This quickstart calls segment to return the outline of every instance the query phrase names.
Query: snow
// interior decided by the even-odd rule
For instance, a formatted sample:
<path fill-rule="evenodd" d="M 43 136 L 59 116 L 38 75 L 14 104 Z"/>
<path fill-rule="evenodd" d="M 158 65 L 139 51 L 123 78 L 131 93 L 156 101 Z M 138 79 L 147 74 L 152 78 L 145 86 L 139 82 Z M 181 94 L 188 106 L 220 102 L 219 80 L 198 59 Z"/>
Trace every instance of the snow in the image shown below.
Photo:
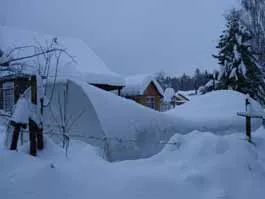
<path fill-rule="evenodd" d="M 224 136 L 217 136 L 212 133 L 195 131 L 185 135 L 177 134 L 170 140 L 170 144 L 165 147 L 162 152 L 150 158 L 133 161 L 126 161 L 114 163 L 108 163 L 98 156 L 97 149 L 80 142 L 73 142 L 70 149 L 73 149 L 68 158 L 64 158 L 66 154 L 49 140 L 45 139 L 46 147 L 36 158 L 24 153 L 24 149 L 19 152 L 12 152 L 4 150 L 0 151 L 0 188 L 1 198 L 21 199 L 22 198 L 33 199 L 37 198 L 41 199 L 54 198 L 60 199 L 89 198 L 115 198 L 142 199 L 151 198 L 156 199 L 176 197 L 190 199 L 234 198 L 247 199 L 251 198 L 260 199 L 264 198 L 265 169 L 264 165 L 265 161 L 265 140 L 264 129 L 260 128 L 254 134 L 253 139 L 255 145 L 248 143 L 244 138 L 243 133 Z"/>
<path fill-rule="evenodd" d="M 177 93 L 178 95 L 178 93 L 183 95 L 187 97 L 188 96 L 196 95 L 195 94 L 195 90 L 190 90 L 186 91 L 178 90 Z"/>
<path fill-rule="evenodd" d="M 122 90 L 122 95 L 125 96 L 132 96 L 143 95 L 144 93 L 144 92 L 151 82 L 153 82 L 158 90 L 158 91 L 163 97 L 164 93 L 162 88 L 156 80 L 154 76 L 142 74 L 143 75 L 138 75 L 127 77 L 126 80 L 125 86 Z"/>
<path fill-rule="evenodd" d="M 12 115 L 11 120 L 17 123 L 22 124 L 27 124 L 28 122 L 28 121 L 30 114 L 30 106 L 28 100 L 24 99 L 26 98 L 21 97 L 17 102 L 15 106 L 14 113 Z"/>
<path fill-rule="evenodd" d="M 112 93 L 107 92 L 90 85 L 83 81 L 79 80 L 70 80 L 64 83 L 60 82 L 56 86 L 50 106 L 44 109 L 44 125 L 51 126 L 52 132 L 61 131 L 61 125 L 66 123 L 61 117 L 65 112 L 66 118 L 67 134 L 74 139 L 78 139 L 100 148 L 103 150 L 107 143 L 111 150 L 109 157 L 112 161 L 119 160 L 133 159 L 149 157 L 160 151 L 164 144 L 156 144 L 163 140 L 167 141 L 176 131 L 179 133 L 187 133 L 194 129 L 193 124 L 180 118 L 174 118 L 165 114 L 155 111 L 138 104 L 134 101 L 122 98 Z M 81 115 L 75 123 L 70 125 L 68 121 L 78 116 Z M 47 86 L 47 97 L 49 98 L 53 85 Z M 64 107 L 66 103 L 66 109 Z M 107 138 L 106 142 L 104 138 Z"/>
<path fill-rule="evenodd" d="M 164 96 L 163 100 L 166 102 L 171 102 L 173 97 L 174 97 L 175 93 L 174 89 L 172 88 L 166 88 L 164 92 Z"/>
<path fill-rule="evenodd" d="M 222 90 L 220 91 L 215 91 L 208 93 L 204 95 L 199 95 L 195 97 L 190 101 L 167 112 L 168 115 L 180 117 L 184 119 L 189 121 L 194 124 L 197 125 L 196 130 L 210 131 L 218 134 L 220 134 L 244 131 L 245 127 L 245 118 L 237 116 L 238 112 L 245 112 L 245 95 L 242 94 L 235 91 L 228 91 Z M 260 104 L 255 101 L 251 99 L 250 101 L 251 103 L 253 114 L 257 114 L 260 115 L 264 112 Z M 253 131 L 260 126 L 262 122 L 261 119 L 252 119 L 252 125 Z"/>
<path fill-rule="evenodd" d="M 185 95 L 179 92 L 177 92 L 175 96 L 176 96 L 176 100 L 179 101 L 183 101 L 184 102 L 189 101 L 189 97 L 188 97 Z"/>
<path fill-rule="evenodd" d="M 219 84 L 220 81 L 218 80 L 209 80 L 205 85 L 204 87 L 207 88 L 207 87 L 211 87 L 215 85 Z"/>
<path fill-rule="evenodd" d="M 237 82 L 238 78 L 237 73 L 237 68 L 233 68 L 229 76 L 229 79 L 233 79 L 234 78 Z"/>
<path fill-rule="evenodd" d="M 245 78 L 246 76 L 247 70 L 245 65 L 242 61 L 239 66 L 239 71 L 240 69 L 241 75 L 242 73 Z"/>
<path fill-rule="evenodd" d="M 65 54 L 62 54 L 60 60 L 60 65 L 58 69 L 58 79 L 64 79 L 71 78 L 78 79 L 82 78 L 89 83 L 94 84 L 105 84 L 109 85 L 120 86 L 124 85 L 124 79 L 119 75 L 109 70 L 100 58 L 96 56 L 94 52 L 81 40 L 73 38 L 61 37 L 57 37 L 40 33 L 35 32 L 28 30 L 19 29 L 14 27 L 8 26 L 0 26 L 0 45 L 3 50 L 7 52 L 11 50 L 16 47 L 27 46 L 32 46 L 34 47 L 18 50 L 14 54 L 15 57 L 19 57 L 27 55 L 35 54 L 35 46 L 39 46 L 46 47 L 56 38 L 57 48 L 61 48 L 66 50 L 71 57 Z M 50 68 L 49 75 L 50 79 L 54 79 L 56 68 L 54 63 L 52 63 L 52 67 Z M 33 59 L 32 66 L 26 66 L 30 71 L 37 66 Z"/>

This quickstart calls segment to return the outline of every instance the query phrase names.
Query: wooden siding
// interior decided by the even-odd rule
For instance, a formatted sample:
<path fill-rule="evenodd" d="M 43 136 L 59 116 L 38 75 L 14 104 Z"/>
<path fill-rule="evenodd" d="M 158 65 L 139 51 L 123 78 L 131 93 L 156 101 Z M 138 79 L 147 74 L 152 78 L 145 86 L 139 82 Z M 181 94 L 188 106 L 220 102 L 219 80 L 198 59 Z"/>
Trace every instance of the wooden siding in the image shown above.
<path fill-rule="evenodd" d="M 153 82 L 150 84 L 149 85 L 144 92 L 144 94 L 142 95 L 147 96 L 158 96 L 162 97 L 160 93 Z"/>
<path fill-rule="evenodd" d="M 14 92 L 15 104 L 19 98 L 21 94 L 23 94 L 26 89 L 29 88 L 30 84 L 30 78 L 28 77 L 19 77 L 15 78 L 13 77 L 9 79 L 8 78 L 0 79 L 0 109 L 3 109 L 3 100 L 4 102 L 3 95 L 3 84 L 6 82 L 14 82 Z"/>
<path fill-rule="evenodd" d="M 145 89 L 147 90 L 145 90 L 143 95 L 128 97 L 128 98 L 133 100 L 140 104 L 145 105 L 143 106 L 147 106 L 147 97 L 155 97 L 155 110 L 160 111 L 161 98 L 162 98 L 161 94 L 160 93 L 153 82 Z"/>

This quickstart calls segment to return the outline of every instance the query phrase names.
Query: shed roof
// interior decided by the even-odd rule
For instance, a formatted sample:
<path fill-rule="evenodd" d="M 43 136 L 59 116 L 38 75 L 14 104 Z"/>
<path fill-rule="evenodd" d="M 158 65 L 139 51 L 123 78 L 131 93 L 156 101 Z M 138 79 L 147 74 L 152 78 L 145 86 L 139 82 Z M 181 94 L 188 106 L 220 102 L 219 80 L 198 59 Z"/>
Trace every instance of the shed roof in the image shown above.
<path fill-rule="evenodd" d="M 138 75 L 134 76 L 131 76 L 126 78 L 126 81 L 125 86 L 122 90 L 122 95 L 127 96 L 132 96 L 143 95 L 148 86 L 152 83 L 154 84 L 158 91 L 161 96 L 165 95 L 164 94 L 162 87 L 160 85 L 152 75 Z"/>
<path fill-rule="evenodd" d="M 58 69 L 58 80 L 63 79 L 84 79 L 87 83 L 96 84 L 101 84 L 117 86 L 123 86 L 125 82 L 123 78 L 119 75 L 109 70 L 101 59 L 88 47 L 86 43 L 81 40 L 73 38 L 62 37 L 56 37 L 59 45 L 64 49 L 74 58 L 74 62 L 69 56 L 62 55 L 60 59 L 60 65 Z M 34 45 L 38 45 L 47 46 L 52 40 L 54 36 L 21 29 L 9 26 L 0 26 L 0 45 L 2 49 L 6 52 L 16 47 Z M 24 55 L 34 54 L 34 48 L 29 48 L 25 49 L 18 50 L 15 56 L 20 57 Z M 55 76 L 56 67 L 54 62 L 51 67 L 49 77 Z M 26 67 L 30 69 L 30 66 Z"/>

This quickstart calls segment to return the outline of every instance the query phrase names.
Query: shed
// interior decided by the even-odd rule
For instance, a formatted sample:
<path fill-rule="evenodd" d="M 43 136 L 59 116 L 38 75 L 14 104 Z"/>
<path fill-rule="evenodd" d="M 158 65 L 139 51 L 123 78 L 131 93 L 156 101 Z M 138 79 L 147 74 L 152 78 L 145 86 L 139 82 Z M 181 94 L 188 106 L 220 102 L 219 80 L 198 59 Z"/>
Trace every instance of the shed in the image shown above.
<path fill-rule="evenodd" d="M 161 100 L 163 97 L 163 90 L 159 83 L 156 80 L 152 75 L 136 75 L 138 76 L 133 76 L 126 78 L 126 82 L 124 87 L 121 92 L 123 96 L 129 99 L 131 99 L 137 102 L 138 103 L 158 111 L 160 111 L 160 106 Z"/>

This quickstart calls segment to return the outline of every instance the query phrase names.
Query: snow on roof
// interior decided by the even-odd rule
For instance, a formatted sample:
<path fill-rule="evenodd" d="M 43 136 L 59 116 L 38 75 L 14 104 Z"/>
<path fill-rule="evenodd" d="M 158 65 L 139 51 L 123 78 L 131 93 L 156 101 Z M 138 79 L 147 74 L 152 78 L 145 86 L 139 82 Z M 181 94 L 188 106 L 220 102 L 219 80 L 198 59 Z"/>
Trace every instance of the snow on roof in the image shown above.
<path fill-rule="evenodd" d="M 164 101 L 167 102 L 171 102 L 171 101 L 175 94 L 175 90 L 172 88 L 166 88 L 164 92 Z"/>
<path fill-rule="evenodd" d="M 176 101 L 185 103 L 185 102 L 189 101 L 189 98 L 188 98 L 184 95 L 180 93 L 176 93 L 175 98 L 176 96 Z"/>
<path fill-rule="evenodd" d="M 101 59 L 99 59 L 92 50 L 88 47 L 86 43 L 78 39 L 62 37 L 56 37 L 59 45 L 69 53 L 73 57 L 74 61 L 68 56 L 62 54 L 60 61 L 60 66 L 58 69 L 58 79 L 64 79 L 68 78 L 75 79 L 82 79 L 89 83 L 94 84 L 103 84 L 117 86 L 124 86 L 124 80 L 122 77 L 108 69 Z M 18 29 L 14 27 L 6 26 L 0 26 L 0 45 L 3 50 L 8 52 L 11 49 L 21 46 L 35 45 L 40 46 L 38 45 L 46 46 L 50 44 L 54 36 L 42 34 L 27 30 Z M 15 55 L 18 57 L 25 55 L 33 54 L 35 49 L 31 48 L 33 49 L 21 50 Z M 55 72 L 55 63 L 50 70 L 50 76 L 54 76 Z"/>
<path fill-rule="evenodd" d="M 163 96 L 164 94 L 163 90 L 159 83 L 156 80 L 154 76 L 150 75 L 138 75 L 134 76 L 131 76 L 126 78 L 126 81 L 125 86 L 122 90 L 122 95 L 126 96 L 130 96 L 143 95 L 145 90 L 146 90 L 149 85 L 149 84 L 153 82 L 157 89 L 159 93 Z"/>
<path fill-rule="evenodd" d="M 186 91 L 179 90 L 176 94 L 181 94 L 185 96 L 195 95 L 195 91 L 194 90 L 190 90 Z"/>

